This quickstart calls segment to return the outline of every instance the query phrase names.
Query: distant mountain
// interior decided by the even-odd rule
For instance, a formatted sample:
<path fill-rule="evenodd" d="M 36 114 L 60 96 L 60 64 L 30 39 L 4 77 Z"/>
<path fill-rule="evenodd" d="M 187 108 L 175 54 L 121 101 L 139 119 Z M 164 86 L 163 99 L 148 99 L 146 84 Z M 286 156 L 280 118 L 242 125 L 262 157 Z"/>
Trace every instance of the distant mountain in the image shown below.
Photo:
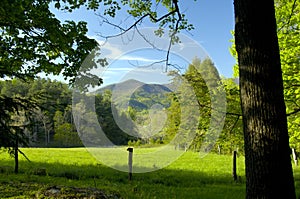
<path fill-rule="evenodd" d="M 127 107 L 128 105 L 136 109 L 142 110 L 145 109 L 149 109 L 152 105 L 156 104 L 160 104 L 164 107 L 169 107 L 170 103 L 168 99 L 166 94 L 172 92 L 168 87 L 168 85 L 153 84 L 149 84 L 145 83 L 132 79 L 119 83 L 106 86 L 95 91 L 95 93 L 104 93 L 105 90 L 109 90 L 112 91 L 112 96 L 114 104 L 121 107 Z"/>
<path fill-rule="evenodd" d="M 137 88 L 143 85 L 145 83 L 132 79 L 122 82 L 113 84 L 111 84 L 97 90 L 96 93 L 104 93 L 105 90 L 109 90 L 115 92 L 127 93 L 128 92 L 133 89 Z"/>

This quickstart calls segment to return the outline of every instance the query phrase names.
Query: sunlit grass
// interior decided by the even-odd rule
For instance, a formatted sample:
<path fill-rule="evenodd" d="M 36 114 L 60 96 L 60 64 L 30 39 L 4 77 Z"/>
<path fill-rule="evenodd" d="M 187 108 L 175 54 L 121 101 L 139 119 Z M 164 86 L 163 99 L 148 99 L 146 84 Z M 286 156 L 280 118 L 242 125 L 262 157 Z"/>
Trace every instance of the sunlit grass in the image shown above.
<path fill-rule="evenodd" d="M 201 159 L 198 153 L 191 152 L 187 152 L 167 167 L 154 172 L 133 174 L 133 179 L 130 183 L 128 179 L 128 174 L 108 167 L 98 161 L 84 148 L 70 148 L 66 149 L 56 148 L 24 148 L 23 150 L 31 162 L 20 156 L 20 174 L 17 175 L 13 174 L 14 160 L 5 153 L 1 153 L 0 162 L 2 168 L 6 168 L 0 175 L 0 181 L 1 185 L 0 194 L 8 193 L 4 191 L 10 188 L 5 185 L 12 183 L 20 183 L 30 184 L 29 188 L 21 193 L 25 198 L 29 198 L 40 189 L 49 186 L 59 185 L 63 186 L 82 187 L 92 187 L 104 190 L 107 192 L 119 193 L 122 198 L 223 198 L 244 198 L 245 194 L 245 186 L 244 157 L 239 155 L 237 163 L 237 171 L 239 178 L 238 182 L 232 181 L 232 157 L 228 155 L 209 154 Z M 142 149 L 135 148 L 133 152 L 140 153 L 147 153 L 154 149 L 140 148 Z M 296 185 L 299 190 L 299 168 L 295 170 Z M 17 190 L 12 197 L 21 195 Z M 104 152 L 109 154 L 109 150 L 105 149 Z M 40 169 L 47 173 L 39 173 Z"/>

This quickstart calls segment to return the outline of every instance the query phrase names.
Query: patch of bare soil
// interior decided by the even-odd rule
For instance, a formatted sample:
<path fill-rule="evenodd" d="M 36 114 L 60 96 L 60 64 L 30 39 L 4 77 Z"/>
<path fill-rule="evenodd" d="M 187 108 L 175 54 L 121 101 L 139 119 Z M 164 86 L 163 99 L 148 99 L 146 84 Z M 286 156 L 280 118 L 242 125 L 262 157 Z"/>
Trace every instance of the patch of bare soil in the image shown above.
<path fill-rule="evenodd" d="M 121 197 L 117 194 L 108 194 L 101 190 L 93 188 L 83 188 L 69 187 L 57 186 L 53 186 L 45 189 L 41 190 L 36 194 L 36 198 L 51 198 L 68 199 L 72 198 L 73 199 L 121 199 Z"/>

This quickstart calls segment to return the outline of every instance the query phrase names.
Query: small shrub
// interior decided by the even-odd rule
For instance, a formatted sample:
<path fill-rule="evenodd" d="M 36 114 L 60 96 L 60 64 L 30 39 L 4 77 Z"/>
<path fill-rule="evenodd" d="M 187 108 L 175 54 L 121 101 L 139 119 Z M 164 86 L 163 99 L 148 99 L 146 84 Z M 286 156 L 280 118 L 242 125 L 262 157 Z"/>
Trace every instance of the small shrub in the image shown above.
<path fill-rule="evenodd" d="M 45 176 L 47 175 L 47 171 L 46 168 L 39 168 L 35 169 L 33 173 L 34 175 Z"/>
<path fill-rule="evenodd" d="M 141 144 L 141 140 L 140 139 L 136 141 L 134 145 L 135 146 L 140 146 Z"/>

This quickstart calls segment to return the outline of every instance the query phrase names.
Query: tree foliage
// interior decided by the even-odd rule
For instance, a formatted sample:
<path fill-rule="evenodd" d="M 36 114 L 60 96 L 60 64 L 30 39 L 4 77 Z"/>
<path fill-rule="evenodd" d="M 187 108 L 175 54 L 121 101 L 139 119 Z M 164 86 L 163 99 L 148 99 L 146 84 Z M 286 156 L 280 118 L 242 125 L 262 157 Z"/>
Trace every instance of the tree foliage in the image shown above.
<path fill-rule="evenodd" d="M 28 81 L 36 77 L 38 73 L 52 74 L 56 75 L 61 74 L 72 84 L 83 61 L 86 57 L 97 45 L 96 41 L 87 37 L 87 26 L 86 22 L 78 22 L 70 21 L 60 22 L 50 10 L 50 5 L 53 1 L 28 0 L 18 1 L 3 0 L 0 6 L 0 33 L 1 37 L 0 44 L 0 77 L 5 79 L 18 78 Z M 12 114 L 19 114 L 22 108 L 22 112 L 32 111 L 32 106 L 34 102 L 33 98 L 29 98 L 23 99 L 17 96 L 11 96 L 10 92 L 15 89 L 21 89 L 15 83 L 13 79 L 11 88 L 6 86 L 2 93 L 0 100 L 1 105 L 1 129 L 6 129 L 2 132 L 1 139 L 0 146 L 11 149 L 12 144 L 15 139 L 9 132 L 13 130 L 10 123 Z M 80 72 L 81 78 L 90 79 L 95 84 L 101 83 L 98 77 L 85 71 Z M 99 62 L 92 62 L 86 67 L 89 69 L 95 68 L 99 65 L 105 65 L 105 60 L 99 60 Z M 92 7 L 94 1 L 89 1 L 88 6 Z M 69 3 L 74 5 L 77 2 L 71 1 Z M 56 6 L 58 9 L 58 2 L 56 0 Z"/>
<path fill-rule="evenodd" d="M 300 65 L 300 45 L 299 41 L 300 27 L 300 6 L 298 1 L 275 0 L 275 2 L 277 25 L 277 32 L 280 49 L 281 67 L 282 67 L 284 88 L 284 92 L 286 108 L 290 138 L 290 142 L 291 146 L 300 150 L 300 134 L 299 136 L 300 129 L 299 125 L 300 119 Z"/>
<path fill-rule="evenodd" d="M 40 72 L 57 75 L 61 73 L 72 82 L 74 79 L 83 61 L 86 57 L 97 45 L 96 41 L 87 37 L 87 31 L 86 22 L 81 21 L 77 23 L 73 21 L 68 21 L 62 22 L 55 18 L 55 15 L 50 11 L 49 6 L 50 1 L 37 1 L 33 0 L 17 1 L 8 1 L 6 0 L 1 2 L 0 13 L 1 47 L 0 72 L 0 77 L 17 77 L 25 79 L 29 77 L 34 77 Z M 89 67 L 96 67 L 94 65 Z"/>
<path fill-rule="evenodd" d="M 0 116 L 1 114 L 0 123 L 0 146 L 8 150 L 8 152 L 13 156 L 13 151 L 16 146 L 17 139 L 20 145 L 27 146 L 29 142 L 28 137 L 24 134 L 25 129 L 29 128 L 29 123 L 32 118 L 31 115 L 33 109 L 37 106 L 32 101 L 19 96 L 17 97 L 11 98 L 4 96 L 0 96 Z"/>
<path fill-rule="evenodd" d="M 276 0 L 275 3 L 276 16 L 278 41 L 280 50 L 280 55 L 282 74 L 284 86 L 284 95 L 287 115 L 289 135 L 290 135 L 290 146 L 300 151 L 299 139 L 300 141 L 300 131 L 299 127 L 300 109 L 299 105 L 300 103 L 300 97 L 300 81 L 299 77 L 300 67 L 300 58 L 299 37 L 300 29 L 299 25 L 300 23 L 300 19 L 299 2 L 297 1 Z M 232 39 L 232 45 L 230 49 L 231 53 L 237 61 L 237 52 L 236 54 L 234 39 Z M 239 74 L 237 62 L 234 68 L 234 76 L 237 78 Z M 234 35 L 234 32 L 231 33 Z"/>
<path fill-rule="evenodd" d="M 188 122 L 183 120 L 182 113 L 182 109 L 187 110 L 190 114 L 194 108 L 189 101 L 193 97 L 189 95 L 195 95 L 200 114 L 197 119 L 198 123 L 197 129 L 194 138 L 190 144 L 190 148 L 193 150 L 199 150 L 203 145 L 212 143 L 209 138 L 213 133 L 209 131 L 212 119 L 212 104 L 213 96 L 211 92 L 216 92 L 216 90 L 208 88 L 218 88 L 221 82 L 225 89 L 227 100 L 227 119 L 226 117 L 224 128 L 221 134 L 213 148 L 216 151 L 221 148 L 222 153 L 230 153 L 234 150 L 239 149 L 243 152 L 243 143 L 240 102 L 239 99 L 238 84 L 232 79 L 215 79 L 218 77 L 218 73 L 213 63 L 209 58 L 202 60 L 195 58 L 189 66 L 184 74 L 180 76 L 174 71 L 170 72 L 170 75 L 173 76 L 172 84 L 179 85 L 177 92 L 169 94 L 169 98 L 171 102 L 171 106 L 167 109 L 168 117 L 166 126 L 163 131 L 164 135 L 163 141 L 168 143 L 170 140 L 174 139 L 176 134 L 180 131 L 181 125 Z M 185 78 L 187 84 L 193 88 L 194 94 L 187 91 L 187 85 L 182 83 Z M 174 141 L 179 145 L 187 143 L 185 139 L 180 138 Z M 188 127 L 183 130 L 188 135 Z M 184 102 L 179 100 L 185 98 Z"/>

